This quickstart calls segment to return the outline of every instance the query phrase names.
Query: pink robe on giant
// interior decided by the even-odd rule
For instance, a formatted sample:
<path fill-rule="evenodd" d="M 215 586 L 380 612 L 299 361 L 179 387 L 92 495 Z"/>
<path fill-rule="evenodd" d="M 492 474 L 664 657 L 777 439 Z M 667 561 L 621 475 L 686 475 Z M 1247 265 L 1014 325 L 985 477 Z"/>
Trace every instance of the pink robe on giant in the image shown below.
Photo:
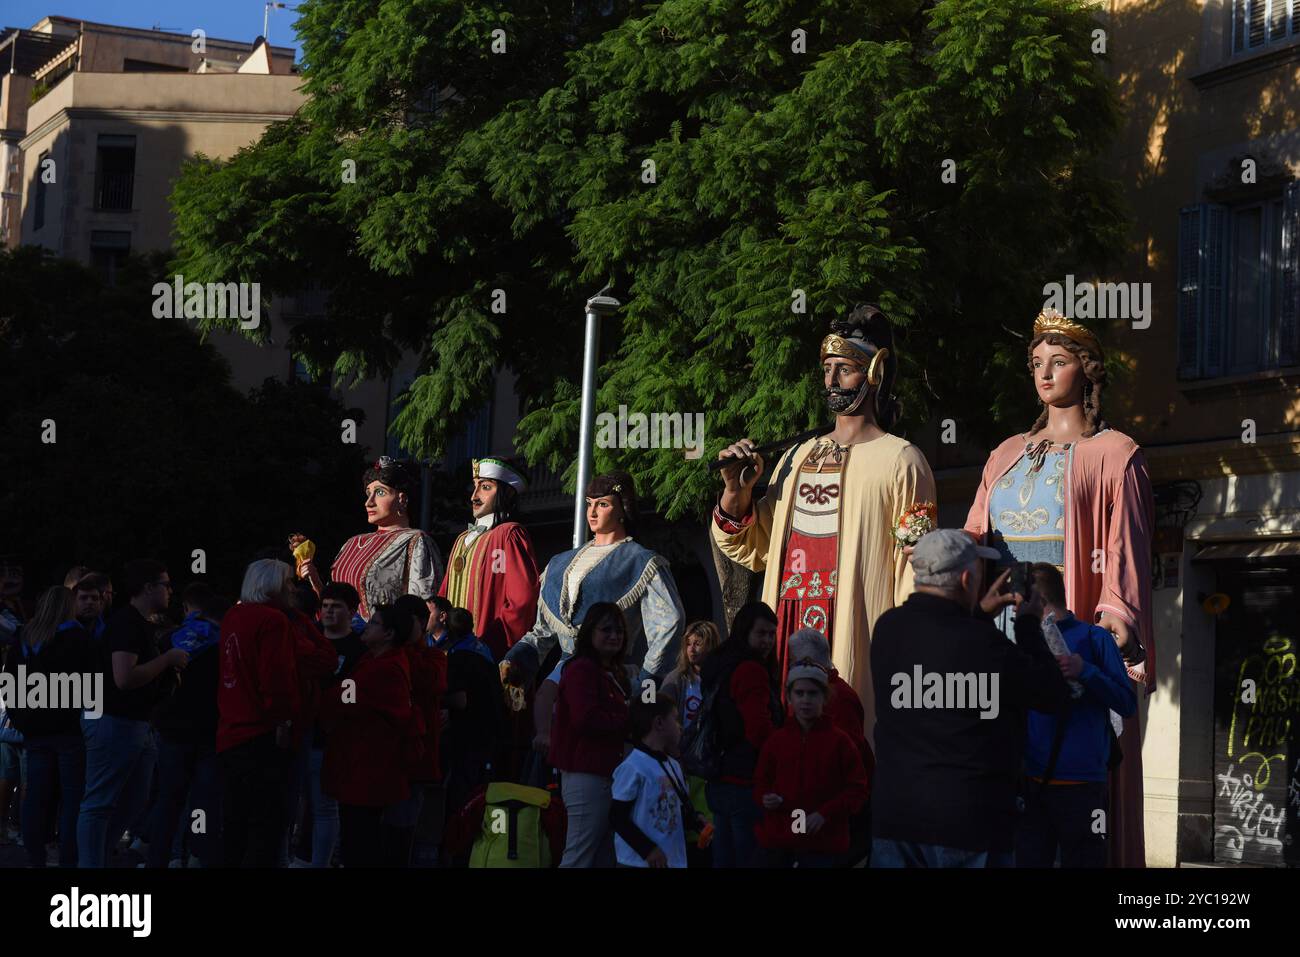
<path fill-rule="evenodd" d="M 1143 683 L 1147 694 L 1154 692 L 1156 655 L 1151 602 L 1151 544 L 1154 520 L 1154 503 L 1148 471 L 1140 448 L 1131 438 L 1113 429 L 1075 443 L 1072 463 L 1065 486 L 1065 580 L 1067 605 L 1081 621 L 1094 621 L 1105 611 L 1125 621 L 1134 629 L 1146 652 L 1146 661 L 1128 670 L 1132 678 Z M 1124 758 L 1110 781 L 1110 866 L 1145 867 L 1143 792 L 1140 725 L 1137 713 L 1126 719 L 1120 741 Z M 999 445 L 990 455 L 964 528 L 983 541 L 988 530 L 989 489 L 1014 466 L 1026 449 L 1026 436 L 1016 434 Z M 1094 559 L 1094 550 L 1104 552 Z"/>

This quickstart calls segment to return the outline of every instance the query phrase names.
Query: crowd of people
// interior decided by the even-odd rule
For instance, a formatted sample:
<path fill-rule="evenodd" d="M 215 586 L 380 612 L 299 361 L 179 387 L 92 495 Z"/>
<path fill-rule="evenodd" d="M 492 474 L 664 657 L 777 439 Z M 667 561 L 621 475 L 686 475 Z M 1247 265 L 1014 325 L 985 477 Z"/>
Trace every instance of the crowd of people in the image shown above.
<path fill-rule="evenodd" d="M 145 864 L 293 866 L 773 866 L 1143 866 L 1142 759 L 1135 684 L 1152 693 L 1155 662 L 1150 594 L 1151 486 L 1139 447 L 1102 418 L 1105 356 L 1092 330 L 1049 309 L 1035 319 L 1026 359 L 1042 409 L 1035 424 L 992 450 L 962 529 L 936 529 L 935 479 L 921 450 L 894 433 L 898 363 L 891 323 L 877 306 L 860 305 L 834 321 L 820 348 L 824 393 L 835 427 L 760 449 L 746 437 L 719 451 L 720 492 L 706 524 L 720 554 L 762 576 L 761 600 L 738 609 L 724 635 L 710 621 L 688 621 L 668 560 L 639 541 L 636 481 L 624 471 L 596 475 L 584 490 L 590 540 L 539 565 L 528 530 L 514 516 L 527 481 L 519 464 L 499 457 L 473 460 L 469 523 L 447 553 L 411 521 L 422 481 L 413 465 L 382 456 L 361 476 L 368 531 L 349 538 L 326 569 L 306 533 L 250 563 L 234 603 L 195 580 L 177 596 L 168 570 L 157 561 L 133 561 L 120 570 L 118 599 L 106 574 L 78 566 L 28 613 L 13 602 L 12 561 L 0 586 L 0 636 L 7 674 L 93 675 L 104 701 L 13 702 L 1 721 L 0 820 L 20 806 L 22 841 L 32 865 L 43 866 L 52 840 L 64 866 L 104 867 L 125 835 Z M 764 453 L 778 452 L 763 490 Z"/>
<path fill-rule="evenodd" d="M 495 780 L 549 787 L 561 816 L 550 815 L 551 862 L 567 867 L 835 867 L 871 862 L 875 866 L 1105 866 L 1105 830 L 1094 827 L 1114 757 L 1110 711 L 1127 716 L 1136 705 L 1120 655 L 1108 633 L 1071 616 L 1057 568 L 1034 565 L 1029 597 L 981 583 L 983 550 L 961 531 L 926 534 L 911 555 L 917 590 L 879 620 L 871 652 L 876 688 L 875 749 L 864 735 L 864 703 L 835 669 L 825 636 L 803 628 L 789 639 L 784 674 L 776 655 L 777 613 L 759 601 L 742 606 L 723 639 L 711 621 L 688 624 L 674 667 L 660 682 L 629 658 L 629 625 L 616 602 L 599 602 L 587 609 L 570 653 L 537 689 L 526 741 L 491 649 L 475 635 L 472 615 L 443 598 L 405 595 L 360 615 L 357 589 L 334 581 L 315 593 L 286 562 L 264 557 L 249 564 L 237 602 L 229 602 L 199 580 L 176 594 L 169 570 L 154 560 L 129 561 L 119 575 L 121 607 L 112 608 L 113 584 L 107 575 L 80 566 L 42 595 L 5 647 L 4 674 L 84 675 L 103 680 L 102 715 L 69 705 L 7 709 L 0 820 L 14 818 L 30 865 L 43 868 L 52 852 L 61 866 L 455 866 L 470 863 L 487 789 Z M 896 680 L 914 673 L 997 675 L 993 714 L 974 700 L 914 706 Z M 1055 656 L 1045 647 L 1040 620 L 1050 613 L 1070 650 Z M 1017 605 L 1015 644 L 994 624 L 1001 607 Z"/>

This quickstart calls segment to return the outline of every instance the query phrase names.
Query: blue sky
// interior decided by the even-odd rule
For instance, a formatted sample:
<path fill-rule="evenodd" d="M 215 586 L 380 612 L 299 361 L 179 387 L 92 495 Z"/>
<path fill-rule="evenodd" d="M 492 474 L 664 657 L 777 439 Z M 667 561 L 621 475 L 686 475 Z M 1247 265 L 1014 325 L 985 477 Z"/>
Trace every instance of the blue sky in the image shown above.
<path fill-rule="evenodd" d="M 156 25 L 172 32 L 189 34 L 193 29 L 203 28 L 210 37 L 251 43 L 262 32 L 264 0 L 0 0 L 0 26 L 29 28 L 45 16 L 61 16 L 117 25 L 149 29 Z M 272 45 L 293 45 L 297 51 L 295 59 L 301 60 L 301 47 L 291 26 L 297 17 L 297 0 L 287 0 L 290 9 L 273 9 L 270 13 L 269 32 Z"/>

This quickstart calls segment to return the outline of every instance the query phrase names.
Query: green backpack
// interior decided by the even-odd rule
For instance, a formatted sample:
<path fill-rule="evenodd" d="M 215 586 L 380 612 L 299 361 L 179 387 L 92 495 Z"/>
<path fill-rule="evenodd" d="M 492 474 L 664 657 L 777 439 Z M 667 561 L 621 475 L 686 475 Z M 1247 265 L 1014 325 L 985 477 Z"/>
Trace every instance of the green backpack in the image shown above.
<path fill-rule="evenodd" d="M 551 795 L 547 790 L 508 782 L 493 782 L 487 786 L 481 833 L 472 846 L 469 862 L 470 868 L 522 868 L 531 869 L 548 868 L 551 864 L 550 846 L 541 813 L 551 804 Z"/>

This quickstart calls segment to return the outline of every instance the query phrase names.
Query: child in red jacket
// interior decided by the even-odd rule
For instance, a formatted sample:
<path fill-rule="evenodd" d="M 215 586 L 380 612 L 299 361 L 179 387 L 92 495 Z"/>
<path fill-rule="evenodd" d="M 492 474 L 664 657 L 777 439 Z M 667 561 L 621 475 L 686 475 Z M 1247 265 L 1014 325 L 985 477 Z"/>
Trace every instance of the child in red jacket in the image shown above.
<path fill-rule="evenodd" d="M 384 810 L 410 797 L 408 775 L 410 748 L 421 731 L 413 704 L 410 665 L 402 647 L 411 634 L 411 619 L 390 605 L 378 605 L 361 638 L 367 649 L 349 677 L 323 694 L 320 718 L 328 734 L 322 776 L 323 790 L 339 802 L 342 859 L 346 868 L 379 866 L 396 858 L 393 847 L 385 847 Z"/>
<path fill-rule="evenodd" d="M 789 661 L 795 662 L 808 658 L 826 668 L 830 677 L 824 712 L 834 726 L 849 736 L 862 759 L 869 786 L 873 778 L 875 765 L 873 752 L 864 735 L 865 711 L 856 690 L 842 679 L 833 665 L 828 641 L 822 633 L 813 628 L 802 628 L 793 633 L 788 640 Z M 851 866 L 869 856 L 871 847 L 870 806 L 869 800 L 850 820 L 850 845 L 843 862 Z"/>
<path fill-rule="evenodd" d="M 804 658 L 792 664 L 787 674 L 786 691 L 794 720 L 773 731 L 762 746 L 754 776 L 754 795 L 765 811 L 757 830 L 759 844 L 767 853 L 769 867 L 831 867 L 850 847 L 850 818 L 867 800 L 869 783 L 856 745 L 824 715 L 831 675 L 822 664 Z"/>

